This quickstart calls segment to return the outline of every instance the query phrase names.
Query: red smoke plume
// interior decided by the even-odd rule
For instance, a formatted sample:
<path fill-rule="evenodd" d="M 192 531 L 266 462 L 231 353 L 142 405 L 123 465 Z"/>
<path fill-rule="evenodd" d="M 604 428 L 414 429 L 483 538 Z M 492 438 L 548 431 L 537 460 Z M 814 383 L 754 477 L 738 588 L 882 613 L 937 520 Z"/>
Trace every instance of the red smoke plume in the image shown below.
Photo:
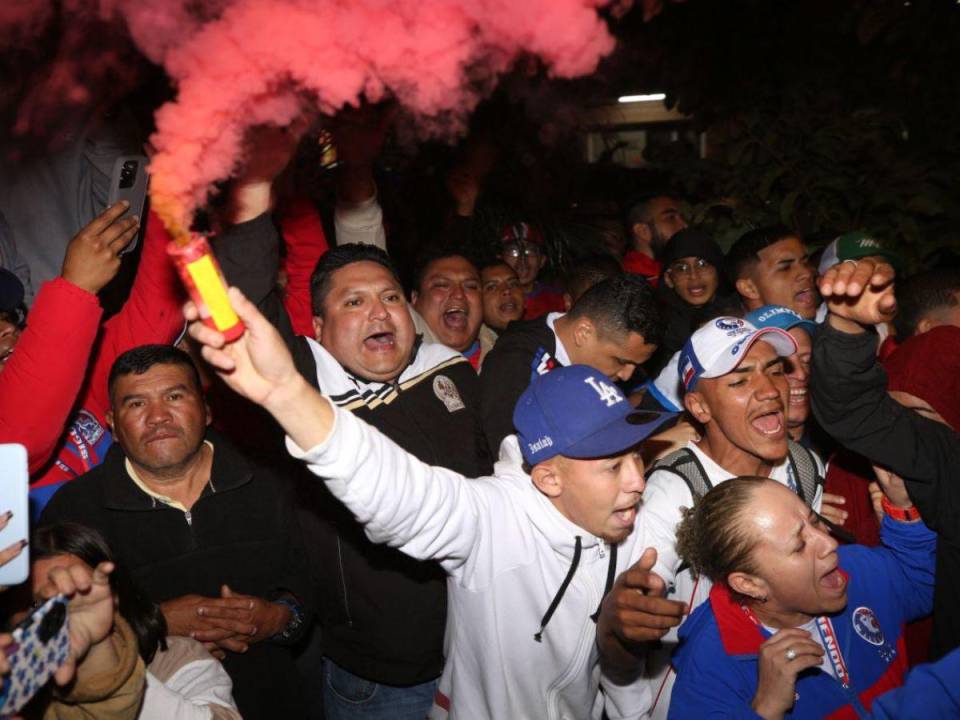
<path fill-rule="evenodd" d="M 94 7 L 101 18 L 122 15 L 134 41 L 147 57 L 163 66 L 177 87 L 177 99 L 159 109 L 152 143 L 158 151 L 151 163 L 151 198 L 167 225 L 176 232 L 188 228 L 194 211 L 204 203 L 212 183 L 230 176 L 239 158 L 245 129 L 256 124 L 286 125 L 308 105 L 329 113 L 363 98 L 376 102 L 389 94 L 436 130 L 455 134 L 491 83 L 522 55 L 538 56 L 552 75 L 569 78 L 590 73 L 615 44 L 597 10 L 611 0 L 206 0 L 61 0 L 60 13 L 68 6 L 90 12 Z M 6 0 L 18 6 L 16 17 L 22 26 L 37 18 L 22 9 L 32 5 L 38 16 L 49 12 L 50 3 L 39 0 Z"/>

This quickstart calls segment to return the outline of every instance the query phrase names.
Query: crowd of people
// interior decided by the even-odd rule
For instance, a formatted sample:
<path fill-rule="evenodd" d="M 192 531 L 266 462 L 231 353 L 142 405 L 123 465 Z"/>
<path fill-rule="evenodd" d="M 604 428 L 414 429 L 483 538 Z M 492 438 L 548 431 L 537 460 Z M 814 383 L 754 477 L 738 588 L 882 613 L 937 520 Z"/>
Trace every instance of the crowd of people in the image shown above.
<path fill-rule="evenodd" d="M 171 238 L 156 216 L 132 217 L 125 202 L 94 210 L 62 241 L 58 274 L 17 248 L 38 238 L 1 200 L 0 337 L 0 442 L 25 445 L 30 471 L 31 534 L 0 553 L 3 562 L 31 548 L 31 582 L 6 593 L 11 624 L 53 594 L 69 597 L 70 657 L 24 715 L 73 718 L 584 718 L 960 717 L 960 484 L 949 476 L 960 450 L 960 275 L 947 268 L 907 276 L 901 258 L 866 231 L 843 234 L 818 251 L 789 227 L 752 228 L 725 252 L 703 227 L 688 226 L 681 200 L 665 188 L 637 196 L 597 242 L 563 265 L 536 219 L 517 215 L 490 234 L 478 219 L 488 165 L 469 157 L 449 172 L 450 209 L 435 236 L 422 238 L 413 261 L 397 250 L 372 171 L 376 147 L 357 154 L 345 141 L 332 217 L 283 178 L 297 142 L 262 134 L 211 216 L 212 244 L 246 333 L 233 343 L 199 319 L 164 249 Z M 102 292 L 126 265 L 136 267 L 131 286 L 110 308 Z M 122 253 L 139 234 L 140 250 L 128 261 Z"/>

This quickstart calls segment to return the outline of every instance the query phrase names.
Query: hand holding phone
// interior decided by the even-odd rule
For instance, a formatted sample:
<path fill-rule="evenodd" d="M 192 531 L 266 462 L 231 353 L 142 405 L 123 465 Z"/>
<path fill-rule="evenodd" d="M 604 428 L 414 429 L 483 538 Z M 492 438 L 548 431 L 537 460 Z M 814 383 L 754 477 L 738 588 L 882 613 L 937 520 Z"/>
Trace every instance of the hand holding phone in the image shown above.
<path fill-rule="evenodd" d="M 67 619 L 67 599 L 58 594 L 38 608 L 14 629 L 11 642 L 3 648 L 9 670 L 3 679 L 3 688 L 0 692 L 0 715 L 6 716 L 19 711 L 50 679 L 68 659 L 70 651 L 70 637 Z"/>
<path fill-rule="evenodd" d="M 111 207 L 120 201 L 126 201 L 130 205 L 120 219 L 135 216 L 142 220 L 146 202 L 149 179 L 147 172 L 148 158 L 143 155 L 126 155 L 118 157 L 115 161 L 112 171 L 107 207 Z M 124 254 L 132 251 L 136 246 L 139 235 L 139 228 L 137 234 L 132 235 L 127 244 L 118 253 Z M 141 227 L 145 227 L 146 223 L 141 223 Z"/>

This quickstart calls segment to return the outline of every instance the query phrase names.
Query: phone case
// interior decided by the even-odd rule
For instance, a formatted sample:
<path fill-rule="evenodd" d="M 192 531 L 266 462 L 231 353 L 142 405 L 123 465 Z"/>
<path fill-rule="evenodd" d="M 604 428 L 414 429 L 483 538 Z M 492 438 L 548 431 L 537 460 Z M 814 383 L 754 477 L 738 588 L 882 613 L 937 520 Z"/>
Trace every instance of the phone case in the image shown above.
<path fill-rule="evenodd" d="M 3 689 L 0 693 L 0 715 L 6 716 L 17 712 L 48 682 L 55 672 L 68 658 L 70 642 L 67 615 L 67 600 L 62 596 L 56 596 L 48 601 L 13 630 L 14 643 L 5 650 L 12 670 L 3 680 Z"/>
<path fill-rule="evenodd" d="M 126 200 L 131 204 L 121 217 L 136 215 L 141 218 L 141 230 L 119 254 L 124 254 L 132 251 L 136 246 L 141 233 L 146 225 L 144 213 L 149 182 L 149 176 L 146 169 L 149 161 L 147 157 L 142 155 L 126 155 L 116 158 L 112 169 L 110 189 L 108 195 L 108 207 L 121 200 Z"/>
<path fill-rule="evenodd" d="M 29 538 L 29 481 L 27 452 L 21 444 L 0 444 L 0 515 L 10 510 L 14 514 L 5 528 L 0 531 L 0 550 L 17 542 Z M 29 547 L 22 549 L 19 555 L 5 565 L 0 565 L 0 586 L 9 587 L 25 582 L 29 575 Z"/>

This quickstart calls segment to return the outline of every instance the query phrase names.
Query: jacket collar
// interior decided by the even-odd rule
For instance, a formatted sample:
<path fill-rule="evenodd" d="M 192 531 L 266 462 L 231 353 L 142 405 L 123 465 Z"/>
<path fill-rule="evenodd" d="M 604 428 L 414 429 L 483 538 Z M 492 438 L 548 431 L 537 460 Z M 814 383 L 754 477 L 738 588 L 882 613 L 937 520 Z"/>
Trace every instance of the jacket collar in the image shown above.
<path fill-rule="evenodd" d="M 770 636 L 751 612 L 735 600 L 726 584 L 714 584 L 710 592 L 709 601 L 716 620 L 720 637 L 726 652 L 729 656 L 744 655 L 757 655 L 761 644 Z M 849 577 L 845 571 L 839 570 L 845 577 Z"/>
<path fill-rule="evenodd" d="M 100 468 L 105 475 L 105 487 L 104 500 L 107 508 L 115 510 L 150 510 L 156 507 L 155 500 L 141 490 L 127 473 L 124 463 L 126 456 L 119 444 L 114 443 Z M 204 438 L 213 444 L 215 449 L 211 471 L 212 488 L 209 482 L 200 497 L 234 489 L 247 483 L 253 478 L 253 466 L 232 446 L 227 439 L 209 427 Z"/>

